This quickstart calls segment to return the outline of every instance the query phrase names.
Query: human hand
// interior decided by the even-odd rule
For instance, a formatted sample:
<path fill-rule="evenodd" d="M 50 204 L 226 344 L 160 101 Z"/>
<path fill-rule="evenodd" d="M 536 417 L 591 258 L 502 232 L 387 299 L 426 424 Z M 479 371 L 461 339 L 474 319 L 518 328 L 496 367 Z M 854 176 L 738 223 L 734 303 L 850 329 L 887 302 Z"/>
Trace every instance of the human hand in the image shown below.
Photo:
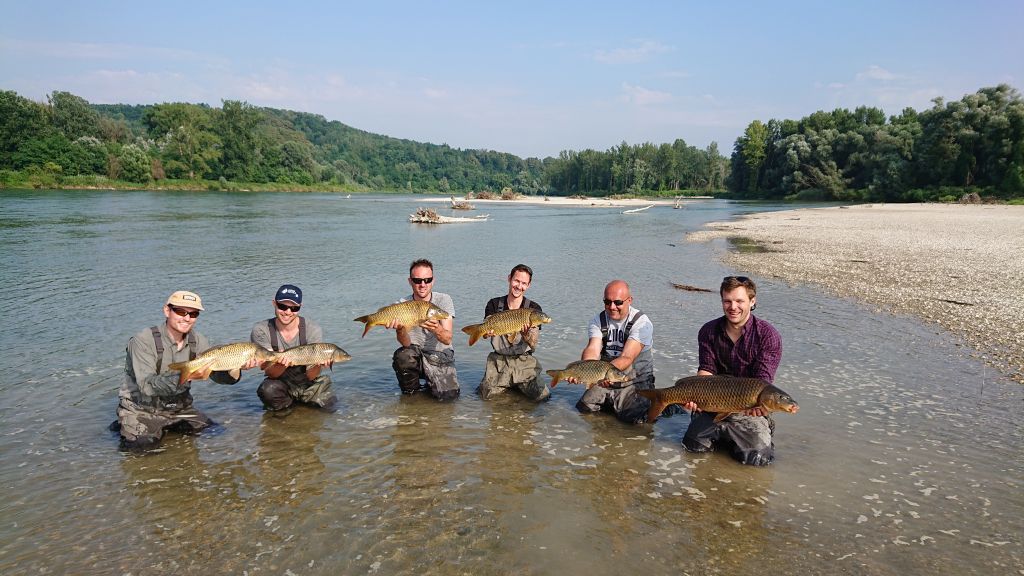
<path fill-rule="evenodd" d="M 433 319 L 429 319 L 419 325 L 426 330 L 436 335 L 442 328 L 441 323 L 437 320 Z"/>
<path fill-rule="evenodd" d="M 683 404 L 683 408 L 688 411 L 692 413 L 697 412 L 701 412 L 701 411 L 694 402 L 691 401 Z"/>
<path fill-rule="evenodd" d="M 770 413 L 762 407 L 758 406 L 744 411 L 744 414 L 749 416 L 758 417 L 762 416 L 766 416 Z"/>
<path fill-rule="evenodd" d="M 396 319 L 392 319 L 385 326 L 387 329 L 404 330 L 405 326 L 400 321 Z"/>

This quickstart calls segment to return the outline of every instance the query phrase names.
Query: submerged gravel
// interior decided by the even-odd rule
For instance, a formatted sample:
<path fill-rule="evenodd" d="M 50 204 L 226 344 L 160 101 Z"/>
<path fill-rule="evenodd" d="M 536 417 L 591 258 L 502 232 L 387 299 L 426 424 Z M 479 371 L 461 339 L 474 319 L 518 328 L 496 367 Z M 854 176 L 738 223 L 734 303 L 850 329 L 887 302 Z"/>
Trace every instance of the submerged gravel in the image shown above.
<path fill-rule="evenodd" d="M 756 243 L 758 250 L 728 252 L 724 259 L 737 269 L 790 282 L 816 284 L 835 294 L 860 299 L 892 313 L 914 315 L 944 327 L 960 337 L 984 359 L 1016 381 L 1024 382 L 1024 205 L 873 204 L 759 213 L 731 222 L 711 222 L 707 229 L 689 234 L 687 240 L 700 241 L 722 238 Z"/>

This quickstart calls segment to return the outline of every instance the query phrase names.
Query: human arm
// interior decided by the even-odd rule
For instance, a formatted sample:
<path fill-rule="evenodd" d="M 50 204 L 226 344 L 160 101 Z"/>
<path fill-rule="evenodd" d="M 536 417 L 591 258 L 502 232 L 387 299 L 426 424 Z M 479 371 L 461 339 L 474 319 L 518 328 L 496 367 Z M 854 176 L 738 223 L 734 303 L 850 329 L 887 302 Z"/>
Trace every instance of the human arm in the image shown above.
<path fill-rule="evenodd" d="M 450 315 L 449 317 L 441 320 L 433 319 L 428 320 L 421 325 L 422 328 L 434 334 L 439 343 L 446 345 L 450 345 L 452 340 L 453 332 L 453 320 Z M 406 346 L 409 344 L 402 344 Z"/>
<path fill-rule="evenodd" d="M 758 378 L 772 383 L 782 356 L 782 343 L 781 336 L 777 330 L 766 322 L 758 320 L 757 326 L 757 352 L 753 361 L 748 368 L 749 372 L 748 376 Z"/>
<path fill-rule="evenodd" d="M 142 395 L 154 397 L 161 397 L 174 396 L 180 394 L 183 390 L 179 383 L 180 375 L 179 371 L 165 370 L 160 373 L 156 373 L 158 359 L 156 353 L 155 343 L 149 338 L 131 337 L 126 348 L 127 364 Z"/>

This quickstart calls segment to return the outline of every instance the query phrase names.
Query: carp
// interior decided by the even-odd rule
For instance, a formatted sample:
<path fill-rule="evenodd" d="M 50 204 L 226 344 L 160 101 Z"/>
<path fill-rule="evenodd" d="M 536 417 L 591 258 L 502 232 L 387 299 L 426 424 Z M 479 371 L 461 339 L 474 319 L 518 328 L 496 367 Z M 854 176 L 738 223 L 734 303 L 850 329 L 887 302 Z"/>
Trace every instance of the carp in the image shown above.
<path fill-rule="evenodd" d="M 575 378 L 580 384 L 585 384 L 588 390 L 599 382 L 606 381 L 613 383 L 630 382 L 632 378 L 609 362 L 600 360 L 583 360 L 570 363 L 562 370 L 546 370 L 547 374 L 552 377 L 551 388 L 555 387 L 559 381 L 569 377 Z"/>
<path fill-rule="evenodd" d="M 520 332 L 526 324 L 532 327 L 551 322 L 551 318 L 542 312 L 531 308 L 518 308 L 495 313 L 486 317 L 482 323 L 467 325 L 460 330 L 469 335 L 469 346 L 474 345 L 481 336 L 490 332 L 496 336 L 513 335 Z"/>
<path fill-rule="evenodd" d="M 240 377 L 241 367 L 254 358 L 262 362 L 275 360 L 276 353 L 250 342 L 238 342 L 212 347 L 192 360 L 169 364 L 168 369 L 182 372 L 178 383 L 183 384 L 187 381 L 190 374 L 209 368 L 213 371 L 228 371 L 235 380 Z"/>
<path fill-rule="evenodd" d="M 672 404 L 685 404 L 693 401 L 701 411 L 717 412 L 714 422 L 719 422 L 732 414 L 755 408 L 760 408 L 768 412 L 782 411 L 796 414 L 799 408 L 797 403 L 790 395 L 762 379 L 712 375 L 700 375 L 681 378 L 672 387 L 649 390 L 637 390 L 637 394 L 649 399 L 651 404 L 647 421 L 653 423 L 666 407 Z"/>
<path fill-rule="evenodd" d="M 354 321 L 363 322 L 365 326 L 362 336 L 366 334 L 373 325 L 385 326 L 393 320 L 397 320 L 407 328 L 420 325 L 428 320 L 440 320 L 449 318 L 449 314 L 439 307 L 427 301 L 410 300 L 382 307 L 373 313 L 355 318 Z"/>
<path fill-rule="evenodd" d="M 290 366 L 307 366 L 325 364 L 332 368 L 334 363 L 342 363 L 351 360 L 351 356 L 341 348 L 331 343 L 314 343 L 294 347 L 282 352 L 276 353 L 274 362 L 283 363 L 287 362 Z"/>

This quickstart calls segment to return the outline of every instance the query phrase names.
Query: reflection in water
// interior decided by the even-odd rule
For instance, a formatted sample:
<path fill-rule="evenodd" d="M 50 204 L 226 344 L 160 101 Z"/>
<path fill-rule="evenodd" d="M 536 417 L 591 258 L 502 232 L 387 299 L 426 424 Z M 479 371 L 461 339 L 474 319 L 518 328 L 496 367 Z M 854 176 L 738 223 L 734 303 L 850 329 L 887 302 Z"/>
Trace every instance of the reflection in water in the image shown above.
<path fill-rule="evenodd" d="M 719 201 L 688 204 L 687 210 L 651 208 L 638 220 L 614 210 L 491 205 L 492 220 L 469 227 L 410 227 L 405 220 L 421 198 L 340 198 L 324 194 L 6 192 L 0 196 L 0 253 L 30 298 L 18 310 L 59 330 L 0 330 L 0 483 L 8 488 L 0 507 L 0 573 L 189 574 L 620 574 L 627 570 L 659 575 L 719 573 L 996 574 L 1019 572 L 1024 566 L 1024 471 L 1019 449 L 1024 441 L 1024 388 L 994 375 L 943 332 L 808 289 L 760 278 L 759 312 L 783 333 L 786 352 L 776 380 L 802 404 L 800 414 L 777 417 L 776 463 L 766 469 L 741 467 L 724 454 L 688 455 L 679 444 L 689 418 L 677 415 L 650 426 L 627 426 L 604 414 L 581 416 L 574 408 L 580 389 L 558 387 L 549 401 L 537 405 L 512 395 L 485 402 L 468 393 L 451 403 L 398 395 L 390 362 L 394 334 L 372 332 L 362 339 L 352 319 L 399 296 L 408 261 L 419 256 L 435 257 L 458 310 L 474 309 L 517 260 L 535 263 L 536 295 L 553 317 L 539 352 L 542 365 L 560 366 L 578 357 L 586 323 L 608 278 L 593 269 L 611 243 L 639 257 L 617 262 L 616 274 L 630 279 L 656 326 L 656 370 L 662 386 L 696 370 L 696 330 L 721 310 L 715 294 L 680 292 L 671 282 L 713 287 L 728 272 L 714 257 L 727 243 L 689 244 L 680 239 L 706 221 L 727 219 L 739 205 Z M 263 317 L 267 287 L 265 245 L 283 253 L 301 253 L 312 265 L 294 270 L 294 281 L 318 297 L 304 304 L 354 360 L 335 370 L 340 411 L 329 415 L 299 407 L 283 420 L 263 414 L 255 394 L 257 375 L 230 387 L 198 385 L 196 400 L 222 427 L 216 434 L 169 438 L 160 451 L 142 457 L 122 455 L 105 427 L 114 408 L 127 338 L 152 316 L 151 301 L 186 283 L 210 302 L 202 330 L 218 343 L 245 339 L 253 322 Z M 478 383 L 487 350 L 457 345 L 456 361 L 466 389 Z M 497 266 L 491 253 L 479 250 L 481 225 L 490 238 L 519 237 L 514 260 Z M 143 266 L 152 276 L 115 309 L 88 296 L 114 285 L 134 286 Z M 167 252 L 180 235 L 204 239 L 204 261 L 197 267 L 193 253 Z M 317 241 L 271 231 L 299 229 L 317 230 Z M 178 217 L 185 196 L 193 209 L 189 220 Z M 153 226 L 172 220 L 185 227 Z"/>
<path fill-rule="evenodd" d="M 323 416 L 314 410 L 296 410 L 288 420 L 265 414 L 260 429 L 258 449 L 242 460 L 202 461 L 194 437 L 181 437 L 158 453 L 124 458 L 122 464 L 127 488 L 132 497 L 138 524 L 134 531 L 143 541 L 133 549 L 144 552 L 120 561 L 122 569 L 203 572 L 213 565 L 225 573 L 238 573 L 257 566 L 274 571 L 281 569 L 279 563 L 300 547 L 309 529 L 307 502 L 323 493 L 325 467 L 317 454 L 317 422 Z"/>

